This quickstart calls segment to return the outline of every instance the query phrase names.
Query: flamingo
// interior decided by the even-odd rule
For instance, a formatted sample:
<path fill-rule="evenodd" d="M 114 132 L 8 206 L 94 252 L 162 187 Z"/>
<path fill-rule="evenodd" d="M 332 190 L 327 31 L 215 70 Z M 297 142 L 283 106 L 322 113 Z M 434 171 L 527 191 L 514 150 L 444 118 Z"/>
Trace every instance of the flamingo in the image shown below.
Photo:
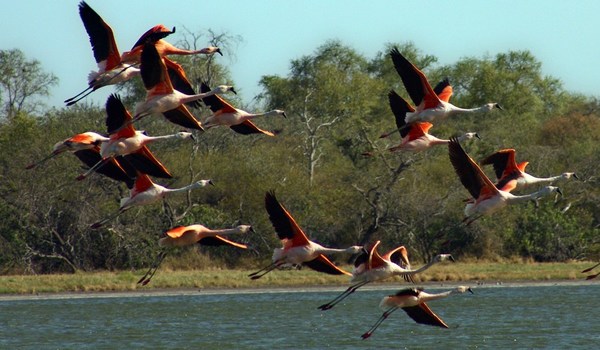
<path fill-rule="evenodd" d="M 310 240 L 298 225 L 294 219 L 284 206 L 280 204 L 275 196 L 274 192 L 266 192 L 265 199 L 265 206 L 272 224 L 279 238 L 282 242 L 284 248 L 275 248 L 272 259 L 273 263 L 249 275 L 253 279 L 257 279 L 263 276 L 269 272 L 283 265 L 297 265 L 302 264 L 316 271 L 334 275 L 349 275 L 351 274 L 334 265 L 324 254 L 344 253 L 355 254 L 361 251 L 362 247 L 354 246 L 344 249 L 327 248 Z"/>
<path fill-rule="evenodd" d="M 240 225 L 234 228 L 228 229 L 211 229 L 199 224 L 185 226 L 179 226 L 167 230 L 158 242 L 160 247 L 179 247 L 192 245 L 196 243 L 207 246 L 229 246 L 247 250 L 247 245 L 228 240 L 222 236 L 234 234 L 244 234 L 250 232 L 255 232 L 251 225 Z M 148 284 L 156 272 L 166 255 L 166 251 L 162 250 L 159 254 L 156 260 L 148 271 L 137 283 L 144 285 Z"/>
<path fill-rule="evenodd" d="M 573 172 L 565 172 L 560 175 L 544 178 L 540 178 L 530 175 L 524 171 L 529 162 L 516 163 L 515 156 L 516 151 L 513 149 L 504 149 L 496 152 L 482 160 L 479 164 L 484 165 L 492 164 L 498 181 L 497 187 L 509 190 L 525 188 L 531 185 L 540 184 L 550 184 L 562 179 L 569 179 L 572 177 L 579 180 L 577 175 Z"/>
<path fill-rule="evenodd" d="M 213 95 L 202 99 L 203 101 L 211 110 L 213 114 L 205 119 L 203 124 L 206 129 L 220 125 L 228 126 L 234 131 L 241 134 L 248 134 L 261 133 L 270 136 L 275 136 L 274 133 L 258 128 L 251 120 L 257 117 L 282 116 L 287 117 L 284 111 L 276 109 L 263 113 L 249 113 L 243 110 L 235 108 L 221 97 L 217 95 Z M 205 83 L 201 83 L 201 92 L 206 92 L 210 91 L 210 87 Z"/>
<path fill-rule="evenodd" d="M 221 85 L 211 91 L 199 94 L 189 95 L 180 92 L 174 89 L 168 74 L 165 62 L 161 57 L 153 43 L 146 43 L 141 54 L 141 74 L 144 85 L 147 91 L 146 100 L 137 105 L 132 123 L 140 119 L 145 116 L 155 113 L 161 113 L 170 121 L 176 124 L 189 128 L 203 130 L 200 123 L 189 111 L 185 105 L 187 103 L 199 100 L 218 93 L 224 93 L 228 91 L 235 92 L 233 86 Z"/>
<path fill-rule="evenodd" d="M 71 152 L 81 161 L 89 167 L 93 167 L 96 163 L 102 159 L 100 153 L 101 146 L 110 139 L 95 132 L 84 132 L 73 136 L 57 143 L 54 145 L 52 153 L 40 160 L 30 164 L 25 169 L 32 169 L 53 158 L 60 154 L 67 152 Z M 96 167 L 96 172 L 118 181 L 125 182 L 128 188 L 132 188 L 135 180 L 132 176 L 136 172 L 130 165 L 120 157 L 117 159 L 113 159 L 105 164 L 101 167 Z"/>
<path fill-rule="evenodd" d="M 582 271 L 582 273 L 586 273 L 591 271 L 595 268 L 599 266 L 600 266 L 600 263 L 599 263 L 595 265 Z M 599 276 L 600 274 L 600 273 L 595 273 L 597 274 L 588 275 L 586 278 L 586 280 L 590 280 L 595 278 Z"/>
<path fill-rule="evenodd" d="M 558 187 L 551 186 L 547 186 L 536 192 L 525 195 L 519 196 L 511 194 L 508 188 L 503 187 L 497 188 L 476 163 L 464 150 L 456 138 L 452 138 L 448 145 L 449 149 L 449 157 L 455 171 L 464 187 L 469 191 L 474 200 L 468 203 L 465 208 L 465 217 L 462 221 L 468 225 L 483 215 L 490 214 L 508 205 L 516 204 L 530 200 L 536 200 L 555 192 L 562 195 L 562 193 Z"/>
<path fill-rule="evenodd" d="M 90 40 L 95 60 L 98 65 L 99 70 L 91 72 L 88 77 L 88 87 L 78 94 L 64 101 L 69 106 L 77 102 L 96 90 L 102 87 L 126 81 L 140 74 L 140 70 L 135 67 L 136 62 L 126 62 L 122 61 L 114 36 L 112 28 L 84 1 L 79 2 L 79 14 Z M 167 29 L 163 26 L 160 32 L 156 31 L 151 35 L 145 34 L 146 39 L 158 40 L 169 35 L 174 32 Z"/>
<path fill-rule="evenodd" d="M 406 124 L 405 117 L 407 112 L 413 112 L 414 108 L 405 100 L 393 90 L 388 93 L 389 104 L 395 117 L 397 128 L 402 138 L 401 144 L 387 149 L 391 152 L 395 152 L 399 150 L 418 152 L 425 150 L 437 145 L 444 145 L 449 143 L 450 139 L 440 139 L 428 133 L 429 129 L 434 125 L 428 122 L 417 122 Z M 469 140 L 475 138 L 481 138 L 476 132 L 469 132 L 462 135 L 458 138 L 461 141 Z M 381 135 L 387 137 L 389 133 Z M 364 155 L 372 155 L 368 153 Z"/>
<path fill-rule="evenodd" d="M 119 210 L 114 214 L 106 218 L 91 225 L 90 228 L 95 229 L 99 228 L 108 222 L 116 218 L 124 212 L 134 207 L 146 205 L 154 203 L 174 193 L 190 191 L 194 189 L 203 187 L 214 184 L 211 180 L 201 180 L 190 184 L 181 188 L 170 189 L 154 183 L 148 175 L 138 172 L 135 182 L 128 198 L 121 198 Z"/>
<path fill-rule="evenodd" d="M 111 94 L 108 98 L 106 104 L 106 110 L 107 116 L 106 123 L 109 135 L 109 141 L 104 143 L 101 148 L 101 152 L 102 160 L 86 172 L 78 177 L 78 180 L 82 180 L 92 172 L 96 167 L 101 165 L 108 160 L 122 155 L 131 165 L 139 171 L 151 176 L 165 178 L 173 178 L 170 173 L 164 166 L 151 152 L 148 148 L 147 144 L 161 140 L 194 138 L 191 132 L 179 132 L 174 134 L 161 136 L 147 136 L 144 132 L 136 131 L 132 124 L 128 124 L 132 119 L 131 115 L 122 103 L 119 96 L 115 94 Z"/>
<path fill-rule="evenodd" d="M 408 93 L 416 106 L 416 111 L 412 112 L 408 112 L 405 119 L 407 123 L 422 121 L 430 122 L 438 118 L 443 118 L 452 115 L 462 113 L 489 112 L 496 108 L 502 110 L 501 106 L 497 103 L 488 103 L 480 107 L 467 109 L 457 107 L 450 103 L 439 98 L 430 85 L 425 74 L 404 57 L 397 48 L 393 48 L 390 54 L 395 68 L 402 80 L 406 88 Z M 452 90 L 450 86 L 448 92 L 451 96 Z"/>
<path fill-rule="evenodd" d="M 376 251 L 381 241 L 376 241 L 369 250 L 363 249 L 362 254 L 358 256 L 355 262 L 355 267 L 352 273 L 351 286 L 331 301 L 318 307 L 321 311 L 330 309 L 361 287 L 371 282 L 386 279 L 393 276 L 401 276 L 408 281 L 413 281 L 413 276 L 426 270 L 435 264 L 447 260 L 454 261 L 454 258 L 449 254 L 438 254 L 428 263 L 417 269 L 411 269 L 408 257 L 407 249 L 402 245 L 388 252 L 382 256 Z"/>
<path fill-rule="evenodd" d="M 400 290 L 396 294 L 387 296 L 382 299 L 380 303 L 380 307 L 384 312 L 372 327 L 362 335 L 362 339 L 368 339 L 383 321 L 393 312 L 400 308 L 407 313 L 408 316 L 418 323 L 445 328 L 449 328 L 445 322 L 429 308 L 426 302 L 439 299 L 445 298 L 455 294 L 461 294 L 467 292 L 473 293 L 472 288 L 465 286 L 460 286 L 452 290 L 435 294 L 426 293 L 422 288 L 411 288 Z"/>

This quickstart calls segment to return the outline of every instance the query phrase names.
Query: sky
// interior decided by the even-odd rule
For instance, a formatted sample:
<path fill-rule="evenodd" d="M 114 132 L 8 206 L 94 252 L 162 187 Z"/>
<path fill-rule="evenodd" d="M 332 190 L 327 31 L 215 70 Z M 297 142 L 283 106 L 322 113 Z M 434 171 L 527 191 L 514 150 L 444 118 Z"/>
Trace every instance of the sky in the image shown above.
<path fill-rule="evenodd" d="M 261 91 L 258 84 L 263 75 L 287 76 L 291 60 L 315 53 L 316 49 L 328 40 L 336 39 L 371 59 L 389 43 L 413 42 L 422 53 L 437 56 L 439 65 L 452 64 L 464 56 L 481 58 L 515 50 L 529 50 L 542 64 L 542 74 L 560 79 L 567 90 L 595 97 L 600 96 L 600 49 L 598 15 L 600 11 L 600 1 L 592 0 L 565 1 L 561 0 L 465 0 L 459 1 L 429 0 L 297 0 L 293 1 L 259 0 L 175 0 L 165 1 L 143 0 L 87 0 L 88 4 L 112 27 L 120 52 L 129 50 L 142 33 L 157 24 L 178 28 L 179 34 L 185 28 L 195 33 L 209 30 L 241 37 L 242 41 L 235 47 L 235 55 L 216 58 L 229 68 L 237 91 L 247 104 Z M 39 59 L 44 70 L 57 76 L 60 82 L 45 101 L 48 106 L 62 107 L 64 100 L 86 88 L 88 72 L 97 69 L 88 38 L 78 13 L 78 1 L 53 1 L 19 0 L 4 4 L 0 24 L 0 50 L 21 49 L 28 59 Z M 86 98 L 103 105 L 114 88 L 104 87 Z M 173 44 L 182 38 L 177 33 L 166 39 Z"/>

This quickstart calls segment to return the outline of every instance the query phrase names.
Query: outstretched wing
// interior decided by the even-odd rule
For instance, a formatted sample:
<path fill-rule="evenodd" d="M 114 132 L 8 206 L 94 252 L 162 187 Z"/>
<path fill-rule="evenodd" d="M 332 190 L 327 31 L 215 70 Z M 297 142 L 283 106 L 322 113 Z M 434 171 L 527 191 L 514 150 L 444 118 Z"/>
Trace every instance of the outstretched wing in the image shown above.
<path fill-rule="evenodd" d="M 321 254 L 318 257 L 310 261 L 302 263 L 312 269 L 316 271 L 334 275 L 346 275 L 351 276 L 351 274 L 339 268 L 331 262 L 328 258 Z"/>
<path fill-rule="evenodd" d="M 417 323 L 440 327 L 445 328 L 449 328 L 447 324 L 428 307 L 424 302 L 418 305 L 411 307 L 406 307 L 402 308 L 408 315 L 411 318 Z"/>
<path fill-rule="evenodd" d="M 231 129 L 237 133 L 244 134 L 244 135 L 253 134 L 264 134 L 268 136 L 275 136 L 275 134 L 271 132 L 258 128 L 252 121 L 248 120 L 247 120 L 239 124 L 230 126 Z"/>
<path fill-rule="evenodd" d="M 268 213 L 271 222 L 280 240 L 288 239 L 286 240 L 292 240 L 292 245 L 296 246 L 308 244 L 309 240 L 305 234 L 288 211 L 281 205 L 275 196 L 274 191 L 266 192 L 265 199 L 265 207 Z"/>
<path fill-rule="evenodd" d="M 498 190 L 472 158 L 469 157 L 460 144 L 457 138 L 453 137 L 450 141 L 449 146 L 449 157 L 455 171 L 464 187 L 468 190 L 472 197 L 476 199 L 484 192 L 491 193 L 497 193 Z"/>
<path fill-rule="evenodd" d="M 424 73 L 415 66 L 402 55 L 397 48 L 393 48 L 390 54 L 395 68 L 401 78 L 410 97 L 415 105 L 421 107 L 423 104 L 423 108 L 431 108 L 439 104 L 439 99 L 437 95 L 431 87 Z"/>
<path fill-rule="evenodd" d="M 79 5 L 79 14 L 88 35 L 93 52 L 95 60 L 99 65 L 103 65 L 101 62 L 105 61 L 105 70 L 109 70 L 120 64 L 120 56 L 111 27 L 83 0 Z"/>
<path fill-rule="evenodd" d="M 214 236 L 211 236 L 205 237 L 199 240 L 198 243 L 202 245 L 209 246 L 230 246 L 243 249 L 247 249 L 247 245 L 228 240 L 218 235 Z"/>

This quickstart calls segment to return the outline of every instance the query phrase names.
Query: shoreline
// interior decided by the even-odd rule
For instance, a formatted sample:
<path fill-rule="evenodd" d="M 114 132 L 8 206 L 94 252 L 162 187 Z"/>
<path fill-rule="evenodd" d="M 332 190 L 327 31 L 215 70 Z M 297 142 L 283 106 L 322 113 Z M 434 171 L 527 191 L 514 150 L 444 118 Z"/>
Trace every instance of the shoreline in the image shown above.
<path fill-rule="evenodd" d="M 271 287 L 265 286 L 234 288 L 224 288 L 220 287 L 210 288 L 155 288 L 143 289 L 115 291 L 90 291 L 54 292 L 27 294 L 0 294 L 0 301 L 41 300 L 79 299 L 96 298 L 156 297 L 210 295 L 252 294 L 269 293 L 297 293 L 320 292 L 341 292 L 348 286 L 332 285 L 299 286 L 285 286 Z M 534 280 L 502 281 L 453 281 L 447 282 L 434 281 L 412 284 L 388 282 L 382 282 L 362 287 L 361 290 L 397 290 L 411 286 L 432 289 L 452 288 L 461 285 L 468 285 L 474 289 L 485 288 L 507 288 L 532 287 L 600 285 L 600 279 L 592 280 L 580 279 L 576 280 L 556 280 L 540 281 Z"/>

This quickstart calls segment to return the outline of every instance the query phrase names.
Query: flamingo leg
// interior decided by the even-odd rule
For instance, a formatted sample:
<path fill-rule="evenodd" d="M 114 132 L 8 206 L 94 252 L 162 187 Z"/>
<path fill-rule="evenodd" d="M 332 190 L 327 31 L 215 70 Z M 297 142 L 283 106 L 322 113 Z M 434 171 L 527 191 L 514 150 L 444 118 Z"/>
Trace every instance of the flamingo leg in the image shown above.
<path fill-rule="evenodd" d="M 61 153 L 54 153 L 54 152 L 50 154 L 42 159 L 38 161 L 28 165 L 25 169 L 30 169 L 34 168 L 52 158 L 56 156 Z"/>
<path fill-rule="evenodd" d="M 89 86 L 81 92 L 78 94 L 70 98 L 65 100 L 66 106 L 70 106 L 76 103 L 86 97 L 100 87 L 107 85 L 114 79 L 128 69 L 135 66 L 135 64 L 132 64 L 127 66 L 123 68 L 116 74 L 108 80 L 107 80 L 105 84 L 101 86 L 98 86 L 93 84 Z M 90 90 L 92 91 L 87 91 Z"/>
<path fill-rule="evenodd" d="M 97 229 L 101 227 L 108 222 L 116 218 L 123 213 L 126 209 L 120 209 L 119 211 L 112 215 L 100 221 L 96 222 L 89 227 L 92 229 Z"/>
<path fill-rule="evenodd" d="M 167 255 L 165 251 L 161 251 L 157 257 L 156 261 L 154 263 L 146 273 L 137 283 L 137 284 L 141 284 L 143 286 L 147 285 L 150 281 L 160 266 L 162 262 L 166 256 Z"/>
<path fill-rule="evenodd" d="M 100 160 L 84 173 L 79 175 L 76 179 L 80 181 L 84 179 L 92 173 L 104 165 L 108 163 L 111 158 L 106 158 L 101 160 Z"/>
<path fill-rule="evenodd" d="M 588 275 L 586 278 L 586 280 L 590 280 L 595 278 L 599 276 L 600 274 L 600 273 L 595 273 L 597 274 Z"/>
<path fill-rule="evenodd" d="M 600 263 L 599 263 L 595 265 L 580 272 L 585 273 L 590 272 L 590 271 L 599 266 L 600 266 Z"/>
<path fill-rule="evenodd" d="M 72 97 L 65 100 L 63 101 L 66 103 L 71 103 L 66 105 L 70 105 L 75 103 L 81 99 L 75 100 L 77 101 L 71 102 L 74 100 L 78 97 L 85 93 L 89 90 L 93 88 L 93 86 L 88 86 L 88 87 L 76 95 Z M 88 95 L 86 93 L 86 95 L 84 97 Z"/>
<path fill-rule="evenodd" d="M 332 308 L 338 303 L 340 302 L 361 287 L 370 282 L 366 281 L 363 281 L 353 285 L 349 287 L 343 292 L 335 298 L 329 302 L 318 307 L 318 309 L 323 310 L 328 310 Z"/>
<path fill-rule="evenodd" d="M 255 272 L 248 275 L 252 280 L 260 278 L 269 272 L 273 270 L 278 267 L 281 263 L 278 261 L 275 262 Z"/>
<path fill-rule="evenodd" d="M 390 314 L 398 309 L 400 307 L 394 306 L 384 312 L 376 322 L 368 331 L 361 335 L 362 340 L 366 339 L 371 336 L 374 331 L 379 327 L 383 321 L 385 321 Z"/>

